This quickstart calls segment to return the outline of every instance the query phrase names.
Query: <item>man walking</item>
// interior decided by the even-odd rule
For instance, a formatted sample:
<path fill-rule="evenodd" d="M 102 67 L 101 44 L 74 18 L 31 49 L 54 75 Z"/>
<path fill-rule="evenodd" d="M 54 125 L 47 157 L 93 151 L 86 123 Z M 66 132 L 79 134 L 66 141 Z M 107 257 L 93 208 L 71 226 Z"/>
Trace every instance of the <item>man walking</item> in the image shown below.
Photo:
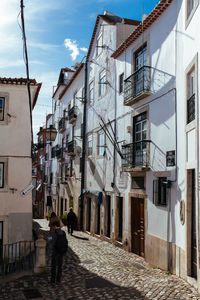
<path fill-rule="evenodd" d="M 57 221 L 53 223 L 54 230 L 55 230 L 53 235 L 52 238 L 52 252 L 51 271 L 51 282 L 52 284 L 56 282 L 56 283 L 60 283 L 61 281 L 62 272 L 63 256 L 67 251 L 68 247 L 68 243 L 65 232 L 64 231 L 60 229 L 60 223 Z"/>
<path fill-rule="evenodd" d="M 71 233 L 72 236 L 73 232 L 73 231 L 76 220 L 76 216 L 75 213 L 74 213 L 72 208 L 70 208 L 70 210 L 67 216 L 67 221 L 68 233 L 72 232 Z"/>

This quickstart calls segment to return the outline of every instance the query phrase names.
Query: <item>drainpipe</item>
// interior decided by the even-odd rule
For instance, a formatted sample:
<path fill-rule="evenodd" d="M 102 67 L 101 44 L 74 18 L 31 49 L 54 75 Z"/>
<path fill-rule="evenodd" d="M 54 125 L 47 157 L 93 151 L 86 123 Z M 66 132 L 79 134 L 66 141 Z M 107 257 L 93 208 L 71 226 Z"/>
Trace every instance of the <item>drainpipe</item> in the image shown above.
<path fill-rule="evenodd" d="M 83 230 L 83 205 L 84 197 L 85 179 L 85 165 L 86 147 L 86 124 L 87 102 L 87 60 L 85 63 L 85 77 L 84 90 L 84 101 L 83 120 L 83 130 L 82 135 L 83 133 L 82 140 L 82 152 L 81 171 L 81 190 L 80 201 L 81 199 L 80 208 L 80 229 Z"/>

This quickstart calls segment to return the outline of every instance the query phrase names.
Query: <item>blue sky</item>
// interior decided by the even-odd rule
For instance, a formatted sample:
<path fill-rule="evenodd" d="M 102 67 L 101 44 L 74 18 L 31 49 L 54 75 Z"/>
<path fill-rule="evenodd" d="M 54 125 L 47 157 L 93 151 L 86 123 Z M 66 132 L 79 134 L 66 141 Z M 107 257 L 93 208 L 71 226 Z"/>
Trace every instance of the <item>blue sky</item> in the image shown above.
<path fill-rule="evenodd" d="M 35 137 L 40 126 L 44 126 L 46 114 L 51 113 L 51 100 L 53 87 L 57 84 L 58 75 L 62 67 L 67 67 L 72 68 L 75 62 L 80 61 L 87 52 L 97 15 L 102 14 L 106 10 L 125 18 L 141 20 L 142 12 L 148 14 L 160 0 L 58 0 L 24 0 L 24 12 L 29 62 L 30 74 L 30 78 L 35 78 L 38 82 L 42 82 L 42 88 L 35 108 L 33 114 L 33 128 Z M 26 77 L 25 68 L 23 58 L 22 37 L 20 28 L 18 24 L 21 20 L 19 15 L 20 9 L 20 0 L 0 0 L 0 38 L 1 42 L 0 53 L 0 77 Z"/>

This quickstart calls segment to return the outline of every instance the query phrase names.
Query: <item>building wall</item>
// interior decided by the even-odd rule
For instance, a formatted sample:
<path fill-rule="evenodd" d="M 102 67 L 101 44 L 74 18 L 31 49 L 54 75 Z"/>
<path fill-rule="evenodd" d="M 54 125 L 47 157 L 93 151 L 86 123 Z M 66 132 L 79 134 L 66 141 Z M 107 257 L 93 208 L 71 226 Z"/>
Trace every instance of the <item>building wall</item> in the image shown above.
<path fill-rule="evenodd" d="M 8 85 L 4 84 L 0 86 L 0 94 L 7 93 L 9 104 L 7 112 L 10 116 L 5 115 L 8 121 L 8 124 L 0 124 L 0 133 L 1 139 L 0 152 L 1 160 L 4 159 L 6 163 L 6 177 L 5 188 L 0 189 L 0 200 L 1 204 L 0 215 L 0 220 L 4 222 L 4 243 L 12 243 L 23 240 L 32 240 L 32 195 L 31 191 L 22 197 L 21 193 L 26 187 L 32 183 L 32 171 L 31 148 L 30 122 L 28 98 L 26 86 Z M 34 96 L 35 87 L 31 87 L 32 96 Z"/>

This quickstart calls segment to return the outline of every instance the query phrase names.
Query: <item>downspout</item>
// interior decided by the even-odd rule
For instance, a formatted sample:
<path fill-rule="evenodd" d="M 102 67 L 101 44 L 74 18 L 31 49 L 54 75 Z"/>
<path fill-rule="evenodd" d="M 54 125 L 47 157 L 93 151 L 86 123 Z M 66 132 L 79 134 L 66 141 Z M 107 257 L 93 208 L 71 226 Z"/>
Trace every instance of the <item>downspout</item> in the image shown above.
<path fill-rule="evenodd" d="M 82 151 L 81 170 L 81 189 L 80 202 L 81 200 L 80 207 L 80 229 L 83 230 L 83 211 L 84 205 L 83 207 L 84 197 L 85 179 L 85 165 L 86 147 L 86 124 L 87 118 L 86 120 L 87 106 L 87 66 L 87 61 L 86 59 L 85 66 L 85 74 L 84 93 L 84 101 L 83 120 L 83 126 L 82 147 Z"/>

